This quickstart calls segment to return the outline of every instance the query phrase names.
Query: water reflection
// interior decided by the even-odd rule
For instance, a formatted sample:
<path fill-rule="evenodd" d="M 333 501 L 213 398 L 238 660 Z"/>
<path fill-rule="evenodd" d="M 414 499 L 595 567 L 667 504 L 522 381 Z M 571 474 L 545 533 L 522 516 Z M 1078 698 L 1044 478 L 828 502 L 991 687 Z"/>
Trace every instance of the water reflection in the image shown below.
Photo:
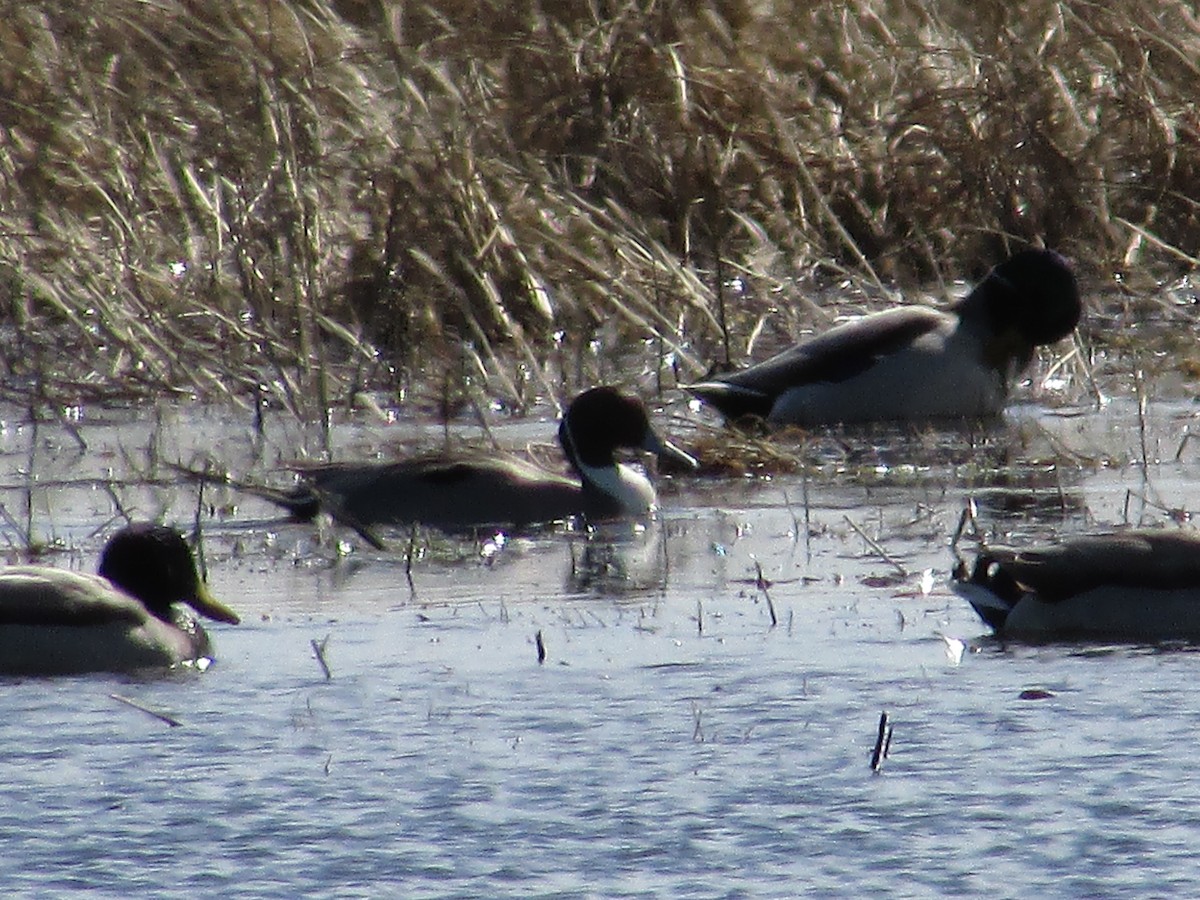
<path fill-rule="evenodd" d="M 616 524 L 602 524 L 568 541 L 570 563 L 565 585 L 566 593 L 611 598 L 653 590 L 666 590 L 668 583 L 669 557 L 666 551 L 666 523 L 657 518 L 644 525 Z"/>
<path fill-rule="evenodd" d="M 1031 466 L 995 473 L 981 484 L 972 486 L 971 496 L 984 516 L 1001 519 L 1029 519 L 1063 522 L 1086 511 L 1086 500 L 1083 488 L 1083 475 L 1078 470 L 1056 466 Z"/>

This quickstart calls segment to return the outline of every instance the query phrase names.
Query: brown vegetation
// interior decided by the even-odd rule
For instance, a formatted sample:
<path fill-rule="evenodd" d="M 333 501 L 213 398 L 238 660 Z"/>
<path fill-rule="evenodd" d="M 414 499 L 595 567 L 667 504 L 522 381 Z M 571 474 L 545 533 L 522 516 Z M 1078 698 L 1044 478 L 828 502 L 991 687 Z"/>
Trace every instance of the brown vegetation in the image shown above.
<path fill-rule="evenodd" d="M 177 389 L 208 397 L 261 395 L 310 416 L 361 383 L 401 390 L 411 384 L 470 382 L 511 401 L 609 376 L 615 359 L 678 368 L 686 379 L 720 356 L 725 320 L 741 345 L 769 309 L 799 307 L 804 286 L 836 274 L 868 285 L 976 275 L 1009 247 L 1041 241 L 1075 257 L 1085 278 L 1156 265 L 1192 266 L 1200 237 L 1200 31 L 1190 3 L 898 0 L 804 3 L 734 0 L 544 4 L 522 0 L 412 4 L 389 0 L 99 0 L 94 4 L 0 0 L 0 385 L 6 398 L 72 400 Z"/>

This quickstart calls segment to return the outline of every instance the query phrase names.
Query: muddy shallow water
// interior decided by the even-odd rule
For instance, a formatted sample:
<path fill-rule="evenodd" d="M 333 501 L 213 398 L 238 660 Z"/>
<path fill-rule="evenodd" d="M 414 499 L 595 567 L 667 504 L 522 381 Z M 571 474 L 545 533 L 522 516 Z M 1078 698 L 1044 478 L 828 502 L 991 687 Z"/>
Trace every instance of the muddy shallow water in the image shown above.
<path fill-rule="evenodd" d="M 1194 890 L 1193 847 L 1200 842 L 1200 787 L 1187 754 L 1200 718 L 1191 648 L 1002 646 L 946 586 L 952 537 L 968 498 L 975 498 L 979 528 L 1025 540 L 1133 521 L 1156 523 L 1200 506 L 1200 445 L 1183 441 L 1197 408 L 1181 399 L 1151 403 L 1142 421 L 1132 399 L 1070 409 L 1017 406 L 986 443 L 1007 455 L 1004 467 L 976 467 L 961 435 L 898 437 L 879 452 L 772 479 L 674 479 L 663 485 L 663 515 L 647 529 L 457 542 L 422 536 L 409 569 L 406 533 L 387 533 L 394 551 L 370 552 L 353 534 L 280 520 L 268 504 L 227 489 L 183 483 L 163 460 L 192 465 L 208 451 L 236 472 L 262 477 L 321 440 L 305 428 L 272 421 L 256 445 L 245 413 L 185 408 L 93 411 L 33 428 L 22 409 L 0 410 L 0 499 L 8 515 L 1 532 L 14 560 L 26 529 L 70 547 L 50 562 L 89 569 L 116 508 L 188 527 L 199 516 L 211 588 L 244 615 L 241 627 L 213 626 L 218 661 L 206 672 L 142 678 L 106 676 L 0 682 L 0 739 L 8 772 L 0 791 L 0 881 L 13 896 L 90 888 L 101 895 L 390 896 L 864 896 L 991 895 L 1149 896 Z M 440 428 L 353 421 L 337 425 L 332 438 L 340 457 L 377 452 L 400 433 L 432 444 Z M 496 428 L 497 437 L 514 447 L 554 431 L 547 418 Z M 891 755 L 877 774 L 868 762 L 882 710 L 895 725 Z M 179 728 L 113 699 L 114 693 L 176 717 Z M 311 643 L 325 641 L 326 679 Z M 667 432 L 690 414 L 677 406 Z"/>

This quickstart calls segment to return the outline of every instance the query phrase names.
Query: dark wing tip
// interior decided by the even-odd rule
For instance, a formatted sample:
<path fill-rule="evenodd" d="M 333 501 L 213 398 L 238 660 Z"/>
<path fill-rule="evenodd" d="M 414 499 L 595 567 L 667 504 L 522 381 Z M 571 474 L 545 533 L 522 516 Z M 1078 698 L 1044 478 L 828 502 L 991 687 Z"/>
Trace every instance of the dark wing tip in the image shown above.
<path fill-rule="evenodd" d="M 713 380 L 684 386 L 689 393 L 716 409 L 728 420 L 735 421 L 749 417 L 768 418 L 776 398 L 766 393 L 719 380 Z"/>

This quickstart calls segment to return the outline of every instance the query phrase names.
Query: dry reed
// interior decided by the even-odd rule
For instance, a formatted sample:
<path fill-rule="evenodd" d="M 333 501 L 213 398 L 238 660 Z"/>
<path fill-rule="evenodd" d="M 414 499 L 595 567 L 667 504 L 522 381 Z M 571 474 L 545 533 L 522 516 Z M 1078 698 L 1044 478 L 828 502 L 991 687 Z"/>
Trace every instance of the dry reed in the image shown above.
<path fill-rule="evenodd" d="M 1042 241 L 1076 257 L 1085 276 L 1195 266 L 1200 222 L 1200 114 L 1195 103 L 1200 37 L 1193 3 L 1043 1 L 963 5 L 945 0 L 818 2 L 596 0 L 588 4 L 367 0 L 104 0 L 91 4 L 0 0 L 0 398 L 48 405 L 175 392 L 258 404 L 260 398 L 313 418 L 366 384 L 400 392 L 452 380 L 515 404 L 627 372 L 630 360 L 659 384 L 697 376 L 711 359 L 740 358 L 750 337 L 778 307 L 812 319 L 800 286 L 848 277 L 864 288 L 975 275 L 1013 245 Z"/>

